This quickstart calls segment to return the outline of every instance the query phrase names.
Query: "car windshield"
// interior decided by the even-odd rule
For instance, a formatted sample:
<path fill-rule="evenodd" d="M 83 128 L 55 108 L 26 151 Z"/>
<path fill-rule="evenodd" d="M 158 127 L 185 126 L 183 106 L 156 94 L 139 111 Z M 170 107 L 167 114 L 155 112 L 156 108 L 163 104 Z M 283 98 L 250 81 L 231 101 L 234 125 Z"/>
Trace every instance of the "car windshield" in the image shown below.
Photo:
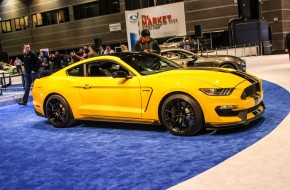
<path fill-rule="evenodd" d="M 183 55 L 180 57 L 185 57 L 189 58 L 190 57 L 194 57 L 199 58 L 199 55 L 197 54 L 191 53 L 193 52 L 181 51 L 176 51 L 181 55 Z"/>
<path fill-rule="evenodd" d="M 161 55 L 168 58 L 172 59 L 177 58 L 177 59 L 192 58 L 199 58 L 199 55 L 195 54 L 191 52 L 178 50 L 164 50 L 166 51 L 161 51 Z"/>
<path fill-rule="evenodd" d="M 177 64 L 176 63 L 165 58 L 157 55 L 156 54 L 136 53 L 129 53 L 127 54 L 116 54 L 116 56 L 120 57 L 122 60 L 128 64 L 138 72 L 142 75 L 149 75 L 176 69 L 183 68 Z"/>

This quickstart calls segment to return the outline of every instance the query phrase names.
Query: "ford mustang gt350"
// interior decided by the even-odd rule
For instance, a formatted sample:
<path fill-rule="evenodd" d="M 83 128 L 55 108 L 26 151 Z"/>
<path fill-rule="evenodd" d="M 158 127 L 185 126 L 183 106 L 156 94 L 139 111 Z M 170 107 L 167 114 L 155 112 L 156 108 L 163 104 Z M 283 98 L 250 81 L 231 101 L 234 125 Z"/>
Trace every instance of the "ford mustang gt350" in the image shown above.
<path fill-rule="evenodd" d="M 87 59 L 73 64 L 51 75 L 36 79 L 32 92 L 34 107 L 37 114 L 45 117 L 56 127 L 66 127 L 71 125 L 77 120 L 90 120 L 147 123 L 152 124 L 163 124 L 173 135 L 193 135 L 204 129 L 218 129 L 240 125 L 245 125 L 261 116 L 264 112 L 263 93 L 261 80 L 250 74 L 232 69 L 214 68 L 184 68 L 170 60 L 159 55 L 134 52 L 124 52 Z"/>

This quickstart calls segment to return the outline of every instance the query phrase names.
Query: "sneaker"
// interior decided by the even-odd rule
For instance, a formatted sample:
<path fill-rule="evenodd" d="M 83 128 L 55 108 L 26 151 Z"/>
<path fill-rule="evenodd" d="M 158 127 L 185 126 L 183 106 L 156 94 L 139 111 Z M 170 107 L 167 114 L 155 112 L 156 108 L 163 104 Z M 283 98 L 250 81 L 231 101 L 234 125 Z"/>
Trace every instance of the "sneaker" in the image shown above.
<path fill-rule="evenodd" d="M 27 103 L 22 102 L 18 102 L 19 105 L 27 106 Z"/>

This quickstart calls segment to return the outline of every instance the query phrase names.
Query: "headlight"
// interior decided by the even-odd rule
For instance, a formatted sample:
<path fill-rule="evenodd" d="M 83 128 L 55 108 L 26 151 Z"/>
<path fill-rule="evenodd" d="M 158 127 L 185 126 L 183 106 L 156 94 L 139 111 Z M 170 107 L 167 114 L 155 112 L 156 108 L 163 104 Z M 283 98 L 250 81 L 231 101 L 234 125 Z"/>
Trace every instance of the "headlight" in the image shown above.
<path fill-rule="evenodd" d="M 234 88 L 217 88 L 219 89 L 213 88 L 201 88 L 200 90 L 207 95 L 212 96 L 228 96 L 233 92 Z"/>
<path fill-rule="evenodd" d="M 238 59 L 237 58 L 236 63 L 242 65 L 246 65 L 246 62 L 242 59 Z"/>

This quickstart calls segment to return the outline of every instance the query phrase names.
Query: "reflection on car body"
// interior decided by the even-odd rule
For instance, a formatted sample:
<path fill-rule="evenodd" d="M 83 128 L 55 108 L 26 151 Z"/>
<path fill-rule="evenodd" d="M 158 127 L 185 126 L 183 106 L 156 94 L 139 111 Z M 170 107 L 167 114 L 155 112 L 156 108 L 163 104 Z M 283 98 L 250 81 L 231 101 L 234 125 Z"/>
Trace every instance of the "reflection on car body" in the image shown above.
<path fill-rule="evenodd" d="M 66 127 L 72 125 L 75 120 L 92 120 L 162 124 L 172 133 L 176 135 L 194 135 L 204 128 L 211 129 L 218 129 L 240 125 L 245 125 L 263 115 L 264 110 L 262 85 L 261 80 L 247 73 L 229 69 L 211 68 L 184 68 L 172 61 L 159 55 L 134 52 L 124 52 L 87 59 L 73 64 L 49 76 L 43 77 L 35 81 L 32 93 L 34 101 L 34 107 L 37 114 L 46 117 L 56 127 Z M 260 101 L 255 101 L 258 96 Z"/>

